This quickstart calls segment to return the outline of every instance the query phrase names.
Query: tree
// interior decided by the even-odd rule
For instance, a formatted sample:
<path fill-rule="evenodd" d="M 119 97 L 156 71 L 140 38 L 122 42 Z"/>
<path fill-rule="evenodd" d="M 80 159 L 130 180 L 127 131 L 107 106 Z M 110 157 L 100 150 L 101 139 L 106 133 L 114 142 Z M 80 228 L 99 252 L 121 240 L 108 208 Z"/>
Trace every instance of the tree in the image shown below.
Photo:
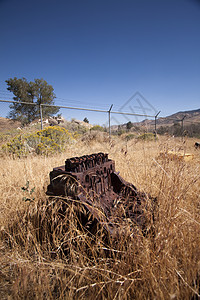
<path fill-rule="evenodd" d="M 40 104 L 54 105 L 54 100 L 55 96 L 53 87 L 47 83 L 44 79 L 35 79 L 34 82 L 28 82 L 25 78 L 19 79 L 15 77 L 5 80 L 8 86 L 7 90 L 8 90 L 14 94 L 13 100 L 16 102 L 10 105 L 10 110 L 9 117 L 13 119 L 21 121 L 23 124 L 27 124 L 40 117 Z M 42 111 L 43 117 L 51 116 L 55 114 L 60 110 L 56 107 L 46 106 L 42 106 Z M 36 105 L 26 104 L 21 102 L 33 103 Z"/>
<path fill-rule="evenodd" d="M 129 130 L 131 129 L 133 125 L 131 121 L 129 121 L 126 125 L 126 129 Z"/>
<path fill-rule="evenodd" d="M 88 123 L 89 123 L 89 121 L 87 117 L 86 116 L 83 120 L 83 122 Z"/>

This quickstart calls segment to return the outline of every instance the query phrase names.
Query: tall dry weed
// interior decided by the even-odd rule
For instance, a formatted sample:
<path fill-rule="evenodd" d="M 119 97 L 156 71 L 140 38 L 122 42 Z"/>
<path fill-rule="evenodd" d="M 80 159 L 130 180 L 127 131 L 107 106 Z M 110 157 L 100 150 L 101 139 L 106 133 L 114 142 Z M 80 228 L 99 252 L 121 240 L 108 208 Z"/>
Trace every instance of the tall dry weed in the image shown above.
<path fill-rule="evenodd" d="M 181 140 L 164 138 L 157 141 L 142 141 L 134 140 L 126 141 L 117 138 L 110 143 L 91 143 L 90 147 L 84 142 L 68 148 L 66 152 L 53 157 L 35 157 L 14 160 L 9 158 L 0 162 L 1 176 L 0 225 L 1 231 L 0 254 L 0 293 L 1 299 L 137 299 L 191 299 L 199 296 L 200 235 L 200 153 L 193 149 L 193 140 L 188 139 L 184 144 Z M 157 206 L 154 216 L 153 231 L 145 237 L 137 226 L 134 230 L 130 220 L 125 221 L 123 229 L 117 240 L 110 236 L 109 241 L 105 239 L 103 229 L 97 226 L 97 233 L 93 234 L 82 227 L 76 211 L 83 208 L 78 204 L 68 200 L 59 198 L 49 199 L 45 194 L 49 172 L 56 166 L 63 165 L 66 158 L 87 154 L 100 151 L 109 153 L 109 157 L 116 161 L 116 169 L 124 179 L 131 182 L 140 190 L 157 197 Z M 166 155 L 159 155 L 175 148 L 180 148 L 195 155 L 194 159 L 187 162 L 183 160 L 171 159 Z M 33 193 L 27 201 L 22 200 L 24 196 L 24 190 L 20 188 L 25 186 L 29 180 L 30 189 L 35 188 Z"/>

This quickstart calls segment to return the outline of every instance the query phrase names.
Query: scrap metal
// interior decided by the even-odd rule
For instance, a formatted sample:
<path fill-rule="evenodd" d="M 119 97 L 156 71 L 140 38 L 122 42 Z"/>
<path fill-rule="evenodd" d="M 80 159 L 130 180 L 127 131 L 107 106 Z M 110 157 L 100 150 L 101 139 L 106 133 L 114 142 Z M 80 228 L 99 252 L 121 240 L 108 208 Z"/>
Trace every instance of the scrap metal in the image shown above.
<path fill-rule="evenodd" d="M 50 183 L 47 189 L 47 195 L 54 196 L 65 196 L 67 200 L 70 198 L 76 200 L 80 203 L 91 213 L 95 220 L 99 222 L 109 233 L 113 234 L 120 225 L 122 220 L 126 219 L 130 219 L 133 224 L 138 224 L 143 231 L 147 225 L 147 213 L 148 199 L 151 199 L 145 193 L 139 192 L 134 185 L 124 180 L 115 170 L 115 161 L 108 158 L 108 154 L 102 153 L 95 153 L 97 154 L 86 155 L 79 157 L 73 157 L 66 160 L 64 166 L 56 167 L 50 173 Z"/>

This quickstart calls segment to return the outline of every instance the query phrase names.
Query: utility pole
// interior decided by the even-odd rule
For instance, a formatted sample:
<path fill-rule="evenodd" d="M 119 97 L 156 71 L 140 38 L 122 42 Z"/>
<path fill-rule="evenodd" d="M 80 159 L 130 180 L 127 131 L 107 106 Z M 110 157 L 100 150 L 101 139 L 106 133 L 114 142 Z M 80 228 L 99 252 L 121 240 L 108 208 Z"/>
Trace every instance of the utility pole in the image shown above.
<path fill-rule="evenodd" d="M 111 125 L 110 118 L 111 110 L 113 106 L 113 103 L 110 107 L 109 111 L 108 109 L 109 121 L 109 143 L 111 140 Z"/>
<path fill-rule="evenodd" d="M 159 111 L 155 116 L 155 141 L 157 137 L 157 118 L 161 111 Z"/>

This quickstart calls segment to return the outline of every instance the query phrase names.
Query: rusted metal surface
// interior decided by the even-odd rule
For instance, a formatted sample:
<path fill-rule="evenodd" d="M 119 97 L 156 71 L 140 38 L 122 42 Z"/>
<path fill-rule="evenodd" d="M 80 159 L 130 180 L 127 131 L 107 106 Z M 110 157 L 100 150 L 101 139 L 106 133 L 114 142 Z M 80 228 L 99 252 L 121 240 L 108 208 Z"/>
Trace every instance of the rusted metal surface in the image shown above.
<path fill-rule="evenodd" d="M 98 153 L 97 154 L 87 155 L 80 157 L 74 157 L 66 160 L 64 166 L 54 168 L 52 172 L 50 172 L 50 184 L 47 190 L 47 195 L 54 196 L 66 196 L 66 199 L 69 198 L 76 200 L 84 206 L 92 215 L 94 219 L 103 225 L 104 228 L 112 234 L 119 227 L 123 220 L 129 218 L 133 224 L 138 224 L 143 229 L 145 229 L 147 225 L 147 216 L 148 196 L 144 193 L 139 192 L 134 185 L 124 180 L 115 170 L 115 162 L 108 158 L 108 154 Z"/>
<path fill-rule="evenodd" d="M 200 149 L 200 143 L 199 142 L 195 142 L 195 145 L 194 145 L 196 149 Z"/>

